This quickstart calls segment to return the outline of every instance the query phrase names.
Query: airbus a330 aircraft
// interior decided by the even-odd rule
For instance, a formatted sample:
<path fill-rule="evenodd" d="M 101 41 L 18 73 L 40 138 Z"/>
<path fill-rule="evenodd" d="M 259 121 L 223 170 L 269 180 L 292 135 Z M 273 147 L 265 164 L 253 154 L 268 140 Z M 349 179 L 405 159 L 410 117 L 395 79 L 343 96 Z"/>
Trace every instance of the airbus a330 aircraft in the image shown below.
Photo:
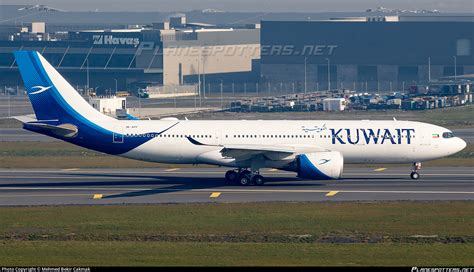
<path fill-rule="evenodd" d="M 226 172 L 226 179 L 244 185 L 253 184 L 262 186 L 265 181 L 258 171 L 263 168 L 273 168 L 296 172 L 298 177 L 310 179 L 340 179 L 343 172 L 344 163 L 411 163 L 415 166 L 411 174 L 411 179 L 418 179 L 421 162 L 445 157 L 460 151 L 467 145 L 464 141 L 445 128 L 425 123 L 393 120 L 385 121 L 372 121 L 368 120 L 356 121 L 287 121 L 283 120 L 267 121 L 197 121 L 172 119 L 156 120 L 119 120 L 102 114 L 89 105 L 78 93 L 37 51 L 17 51 L 15 57 L 37 119 L 23 124 L 25 129 L 69 142 L 89 149 L 133 159 L 161 163 L 184 164 L 207 164 L 236 168 Z"/>

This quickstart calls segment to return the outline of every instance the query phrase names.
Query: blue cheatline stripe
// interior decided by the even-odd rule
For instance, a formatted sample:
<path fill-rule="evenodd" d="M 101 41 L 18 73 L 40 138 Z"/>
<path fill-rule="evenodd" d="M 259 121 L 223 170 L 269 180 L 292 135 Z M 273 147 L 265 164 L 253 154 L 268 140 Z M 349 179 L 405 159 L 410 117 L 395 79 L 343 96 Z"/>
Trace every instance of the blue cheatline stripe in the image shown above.
<path fill-rule="evenodd" d="M 320 180 L 324 180 L 333 179 L 322 172 L 310 161 L 306 155 L 300 155 L 299 157 L 300 163 L 300 167 L 298 175 L 305 178 L 310 178 Z"/>
<path fill-rule="evenodd" d="M 137 137 L 124 137 L 125 135 L 117 133 L 114 134 L 124 138 L 124 142 L 119 144 L 113 142 L 114 132 L 106 129 L 92 122 L 67 103 L 58 90 L 61 86 L 55 86 L 49 77 L 42 64 L 37 52 L 26 51 L 26 56 L 34 69 L 33 71 L 28 71 L 28 66 L 25 62 L 26 67 L 21 67 L 20 71 L 25 72 L 24 78 L 28 78 L 30 72 L 37 74 L 43 85 L 53 86 L 47 92 L 51 96 L 49 100 L 54 100 L 54 108 L 48 108 L 48 110 L 57 112 L 59 121 L 52 124 L 70 123 L 77 126 L 79 133 L 75 138 L 64 138 L 54 134 L 48 130 L 43 130 L 26 125 L 24 128 L 60 139 L 91 149 L 110 154 L 119 155 L 127 152 L 153 139 L 153 137 L 144 137 L 147 135 L 160 135 L 178 124 L 178 122 L 160 132 L 150 132 L 142 134 Z M 36 98 L 29 97 L 33 103 L 37 103 L 35 109 L 43 110 L 44 102 L 32 100 Z M 22 58 L 24 53 L 17 54 Z"/>
<path fill-rule="evenodd" d="M 127 115 L 128 120 L 140 120 L 140 118 L 138 118 L 132 115 L 127 113 L 126 115 Z"/>
<path fill-rule="evenodd" d="M 206 145 L 196 140 L 191 137 L 187 137 L 187 138 L 192 144 L 197 145 L 202 145 L 200 146 Z"/>

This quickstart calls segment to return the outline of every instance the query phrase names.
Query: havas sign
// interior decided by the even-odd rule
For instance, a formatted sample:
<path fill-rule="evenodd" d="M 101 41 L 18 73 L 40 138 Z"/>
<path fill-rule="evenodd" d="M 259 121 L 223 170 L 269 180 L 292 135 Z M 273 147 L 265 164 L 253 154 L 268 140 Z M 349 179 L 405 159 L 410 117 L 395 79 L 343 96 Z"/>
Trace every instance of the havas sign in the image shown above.
<path fill-rule="evenodd" d="M 415 129 L 400 128 L 396 129 L 346 129 L 334 129 L 330 128 L 331 134 L 332 144 L 353 144 L 353 145 L 361 143 L 364 144 L 383 144 L 385 143 L 397 145 L 404 144 L 411 144 L 415 133 Z"/>
<path fill-rule="evenodd" d="M 94 35 L 92 36 L 93 40 L 93 44 L 96 45 L 133 45 L 134 47 L 138 46 L 140 42 L 139 38 L 127 37 L 115 37 L 112 35 Z"/>

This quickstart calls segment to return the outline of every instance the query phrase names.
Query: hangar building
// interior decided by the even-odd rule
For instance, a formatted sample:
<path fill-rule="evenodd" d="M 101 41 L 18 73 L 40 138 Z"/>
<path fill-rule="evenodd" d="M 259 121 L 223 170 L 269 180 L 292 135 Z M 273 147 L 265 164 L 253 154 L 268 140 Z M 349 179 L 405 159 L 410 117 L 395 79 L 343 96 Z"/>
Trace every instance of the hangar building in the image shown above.
<path fill-rule="evenodd" d="M 329 81 L 331 88 L 349 88 L 357 91 L 374 90 L 385 91 L 406 89 L 409 84 L 426 82 L 439 77 L 468 74 L 474 74 L 474 16 L 397 16 L 334 18 L 330 20 L 310 21 L 261 21 L 261 81 L 271 83 L 296 83 L 300 92 L 306 84 L 307 90 L 327 90 Z"/>

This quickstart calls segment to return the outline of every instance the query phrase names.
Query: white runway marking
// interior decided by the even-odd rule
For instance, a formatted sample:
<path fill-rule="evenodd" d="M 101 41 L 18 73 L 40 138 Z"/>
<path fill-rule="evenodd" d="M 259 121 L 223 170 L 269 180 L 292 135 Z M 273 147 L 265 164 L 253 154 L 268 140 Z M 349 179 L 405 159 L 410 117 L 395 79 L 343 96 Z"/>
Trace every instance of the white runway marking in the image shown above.
<path fill-rule="evenodd" d="M 67 169 L 63 169 L 63 171 L 76 171 L 81 169 L 78 168 L 71 168 Z"/>

